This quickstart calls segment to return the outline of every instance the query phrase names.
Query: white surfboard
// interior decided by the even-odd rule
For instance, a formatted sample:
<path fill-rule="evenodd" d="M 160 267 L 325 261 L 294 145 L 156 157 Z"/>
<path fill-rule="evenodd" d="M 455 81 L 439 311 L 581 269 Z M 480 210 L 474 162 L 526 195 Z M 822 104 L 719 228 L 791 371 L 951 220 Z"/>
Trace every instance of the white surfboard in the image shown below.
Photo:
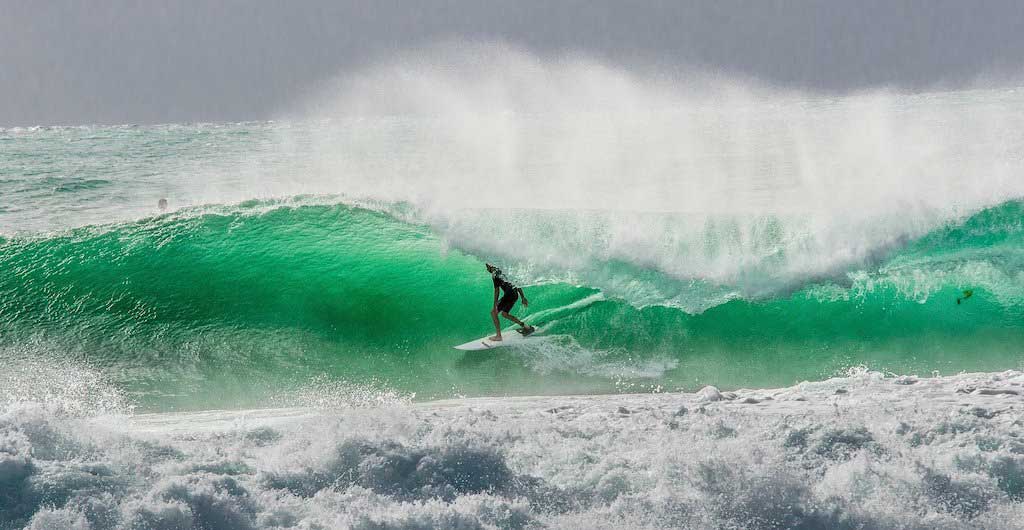
<path fill-rule="evenodd" d="M 537 335 L 541 330 L 539 329 L 530 335 L 525 337 L 515 330 L 519 328 L 512 328 L 502 331 L 502 341 L 493 341 L 489 340 L 490 335 L 453 347 L 458 350 L 471 351 L 483 350 L 506 346 L 521 344 L 527 341 L 538 339 Z"/>

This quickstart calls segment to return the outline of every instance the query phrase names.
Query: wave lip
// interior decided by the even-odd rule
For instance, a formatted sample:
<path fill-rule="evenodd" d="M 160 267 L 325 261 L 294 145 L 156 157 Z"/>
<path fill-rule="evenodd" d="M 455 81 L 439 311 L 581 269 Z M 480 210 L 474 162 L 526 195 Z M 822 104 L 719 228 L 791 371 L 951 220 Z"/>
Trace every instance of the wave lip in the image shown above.
<path fill-rule="evenodd" d="M 435 526 L 477 528 L 665 528 L 886 528 L 1017 529 L 1024 512 L 1024 448 L 1014 435 L 1024 384 L 1022 372 L 979 373 L 940 378 L 898 377 L 856 370 L 847 376 L 775 389 L 720 391 L 710 388 L 691 394 L 500 398 L 484 398 L 333 411 L 302 409 L 146 414 L 123 419 L 73 417 L 27 405 L 5 406 L 0 413 L 0 525 L 7 527 L 167 528 L 210 527 L 241 529 L 311 526 L 359 528 Z"/>

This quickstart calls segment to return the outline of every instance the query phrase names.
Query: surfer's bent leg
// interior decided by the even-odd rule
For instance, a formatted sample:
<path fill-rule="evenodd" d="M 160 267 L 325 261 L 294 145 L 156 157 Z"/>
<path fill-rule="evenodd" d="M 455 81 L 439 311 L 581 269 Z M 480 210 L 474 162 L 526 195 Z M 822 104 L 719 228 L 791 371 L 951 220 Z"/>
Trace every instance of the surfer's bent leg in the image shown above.
<path fill-rule="evenodd" d="M 520 326 L 525 328 L 526 324 L 514 316 L 510 314 L 506 311 L 501 313 L 502 316 Z"/>
<path fill-rule="evenodd" d="M 504 305 L 500 303 L 497 308 L 502 316 L 520 326 L 519 332 L 525 335 L 532 333 L 535 329 L 509 313 L 509 311 L 514 305 L 517 299 L 513 298 L 510 303 Z"/>

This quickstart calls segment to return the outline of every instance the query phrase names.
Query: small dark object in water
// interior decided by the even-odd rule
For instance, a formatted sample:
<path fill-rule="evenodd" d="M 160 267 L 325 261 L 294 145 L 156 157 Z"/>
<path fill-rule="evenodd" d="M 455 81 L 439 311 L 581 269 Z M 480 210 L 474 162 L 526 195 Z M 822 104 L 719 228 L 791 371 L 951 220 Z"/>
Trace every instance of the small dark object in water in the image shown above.
<path fill-rule="evenodd" d="M 973 294 L 973 290 L 967 290 L 963 291 L 963 296 L 956 299 L 956 304 L 961 304 L 961 301 L 970 298 Z"/>

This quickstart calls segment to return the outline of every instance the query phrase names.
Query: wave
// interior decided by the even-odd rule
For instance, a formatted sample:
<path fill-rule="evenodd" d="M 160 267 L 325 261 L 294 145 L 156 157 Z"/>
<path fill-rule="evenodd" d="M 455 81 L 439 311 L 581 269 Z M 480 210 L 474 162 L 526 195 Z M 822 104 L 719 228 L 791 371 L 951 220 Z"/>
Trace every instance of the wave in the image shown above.
<path fill-rule="evenodd" d="M 318 376 L 376 383 L 425 398 L 496 393 L 529 394 L 687 388 L 709 382 L 728 387 L 773 385 L 826 376 L 859 363 L 901 373 L 1018 367 L 1024 335 L 1024 203 L 1011 201 L 958 220 L 886 252 L 878 261 L 824 277 L 788 278 L 774 290 L 747 295 L 742 286 L 660 270 L 618 258 L 590 262 L 581 268 L 597 281 L 581 285 L 578 276 L 534 263 L 509 262 L 509 271 L 526 286 L 532 303 L 525 317 L 544 326 L 549 339 L 529 348 L 457 356 L 449 346 L 487 332 L 491 287 L 482 261 L 496 258 L 470 245 L 458 246 L 427 224 L 410 222 L 408 212 L 392 205 L 390 212 L 302 199 L 295 201 L 255 201 L 49 235 L 0 241 L 0 343 L 10 351 L 74 359 L 99 368 L 145 402 L 193 403 L 206 400 L 229 401 L 261 392 L 277 392 Z M 557 218 L 557 213 L 520 211 L 508 213 L 536 224 Z M 784 269 L 786 255 L 767 258 Z M 704 251 L 715 253 L 711 239 Z"/>

